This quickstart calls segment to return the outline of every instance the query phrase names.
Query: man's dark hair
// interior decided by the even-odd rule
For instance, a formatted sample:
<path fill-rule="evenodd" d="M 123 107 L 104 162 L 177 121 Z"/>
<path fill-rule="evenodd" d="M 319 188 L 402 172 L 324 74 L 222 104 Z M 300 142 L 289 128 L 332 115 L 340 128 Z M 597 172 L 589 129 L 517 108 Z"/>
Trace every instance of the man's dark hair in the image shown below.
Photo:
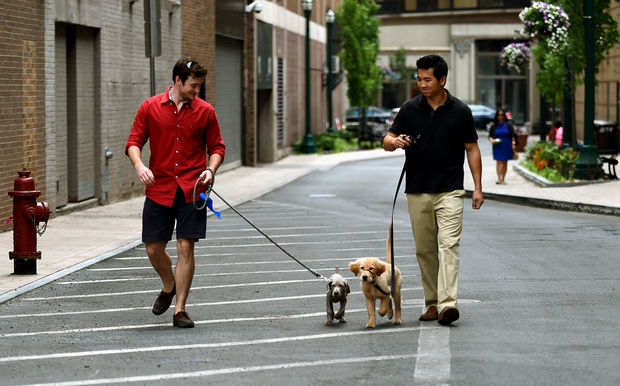
<path fill-rule="evenodd" d="M 203 78 L 207 75 L 207 70 L 201 66 L 198 62 L 189 58 L 183 58 L 176 62 L 173 68 L 172 74 L 172 78 L 173 82 L 175 81 L 177 76 L 179 76 L 183 84 L 190 75 L 196 78 Z"/>
<path fill-rule="evenodd" d="M 416 63 L 417 68 L 427 70 L 432 68 L 434 70 L 433 73 L 437 80 L 440 80 L 443 76 L 447 77 L 448 71 L 448 66 L 445 60 L 441 56 L 435 55 L 428 55 L 418 59 Z"/>

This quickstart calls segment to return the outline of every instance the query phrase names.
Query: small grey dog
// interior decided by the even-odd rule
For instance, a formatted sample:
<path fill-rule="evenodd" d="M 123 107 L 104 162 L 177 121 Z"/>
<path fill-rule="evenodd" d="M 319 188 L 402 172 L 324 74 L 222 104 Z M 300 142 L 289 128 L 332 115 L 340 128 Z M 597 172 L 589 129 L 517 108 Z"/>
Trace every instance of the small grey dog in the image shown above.
<path fill-rule="evenodd" d="M 340 323 L 346 323 L 344 316 L 345 308 L 347 301 L 347 296 L 350 292 L 350 288 L 348 282 L 343 276 L 339 274 L 339 268 L 336 266 L 336 272 L 330 276 L 327 286 L 326 299 L 327 320 L 324 325 L 329 326 L 333 325 L 333 319 L 339 319 Z M 340 307 L 337 313 L 334 315 L 333 303 L 337 302 L 340 303 Z"/>

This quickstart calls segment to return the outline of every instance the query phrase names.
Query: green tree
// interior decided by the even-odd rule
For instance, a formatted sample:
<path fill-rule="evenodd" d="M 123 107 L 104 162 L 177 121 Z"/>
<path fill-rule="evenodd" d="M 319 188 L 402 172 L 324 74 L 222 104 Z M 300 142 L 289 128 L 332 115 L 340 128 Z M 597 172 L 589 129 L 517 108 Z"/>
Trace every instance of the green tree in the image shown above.
<path fill-rule="evenodd" d="M 406 68 L 406 58 L 407 52 L 405 48 L 403 47 L 399 47 L 394 54 L 389 57 L 389 66 L 390 66 L 392 70 L 399 70 L 404 71 Z"/>
<path fill-rule="evenodd" d="M 366 107 L 373 105 L 381 86 L 382 73 L 380 67 L 376 64 L 379 47 L 379 19 L 375 16 L 380 6 L 373 0 L 342 0 L 336 9 L 336 20 L 342 28 L 341 36 L 342 42 L 340 56 L 343 68 L 347 71 L 347 96 L 352 106 L 358 106 L 362 108 L 362 114 L 359 133 L 361 139 L 366 133 Z"/>
<path fill-rule="evenodd" d="M 537 43 L 532 48 L 532 52 L 537 62 L 541 65 L 541 69 L 537 76 L 537 87 L 545 99 L 552 103 L 562 96 L 564 87 L 573 79 L 578 84 L 582 84 L 585 73 L 585 33 L 583 21 L 584 5 L 583 0 L 551 0 L 547 3 L 561 6 L 568 15 L 570 24 L 568 30 L 567 43 L 559 49 L 555 49 L 549 45 L 549 40 L 544 37 L 539 37 Z M 610 6 L 610 0 L 594 0 L 594 31 L 595 59 L 593 64 L 597 73 L 599 65 L 613 46 L 619 42 L 620 35 L 618 31 L 617 21 L 607 11 Z M 574 91 L 575 83 L 567 85 Z"/>

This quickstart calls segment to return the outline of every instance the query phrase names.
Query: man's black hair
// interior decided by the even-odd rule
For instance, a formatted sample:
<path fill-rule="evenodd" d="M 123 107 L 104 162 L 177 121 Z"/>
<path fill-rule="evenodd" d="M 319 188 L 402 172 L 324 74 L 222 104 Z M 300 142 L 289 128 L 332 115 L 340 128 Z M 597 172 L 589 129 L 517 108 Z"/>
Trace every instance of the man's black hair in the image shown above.
<path fill-rule="evenodd" d="M 427 70 L 432 68 L 434 70 L 433 73 L 437 80 L 440 80 L 443 76 L 447 77 L 448 71 L 448 66 L 445 60 L 441 56 L 435 55 L 428 55 L 418 59 L 416 63 L 417 68 Z"/>
<path fill-rule="evenodd" d="M 177 76 L 179 76 L 183 84 L 190 75 L 196 78 L 203 78 L 207 75 L 207 70 L 201 66 L 198 62 L 189 58 L 183 58 L 176 62 L 173 68 L 172 74 L 172 78 L 173 82 L 175 81 Z"/>

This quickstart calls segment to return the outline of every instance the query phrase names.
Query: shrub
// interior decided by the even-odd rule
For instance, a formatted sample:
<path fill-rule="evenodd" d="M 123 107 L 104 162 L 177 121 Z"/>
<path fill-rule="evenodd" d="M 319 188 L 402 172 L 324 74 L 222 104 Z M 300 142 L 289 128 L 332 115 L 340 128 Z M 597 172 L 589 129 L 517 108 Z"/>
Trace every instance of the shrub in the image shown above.
<path fill-rule="evenodd" d="M 564 181 L 573 179 L 577 154 L 571 148 L 561 149 L 552 142 L 539 142 L 528 146 L 526 149 L 526 159 L 521 165 L 549 180 L 555 182 Z"/>
<path fill-rule="evenodd" d="M 351 132 L 344 130 L 330 132 L 326 131 L 318 134 L 313 134 L 313 137 L 316 147 L 318 153 L 333 153 L 349 151 L 358 149 L 358 144 L 356 139 Z M 294 150 L 297 154 L 300 152 L 302 140 L 294 144 Z"/>

